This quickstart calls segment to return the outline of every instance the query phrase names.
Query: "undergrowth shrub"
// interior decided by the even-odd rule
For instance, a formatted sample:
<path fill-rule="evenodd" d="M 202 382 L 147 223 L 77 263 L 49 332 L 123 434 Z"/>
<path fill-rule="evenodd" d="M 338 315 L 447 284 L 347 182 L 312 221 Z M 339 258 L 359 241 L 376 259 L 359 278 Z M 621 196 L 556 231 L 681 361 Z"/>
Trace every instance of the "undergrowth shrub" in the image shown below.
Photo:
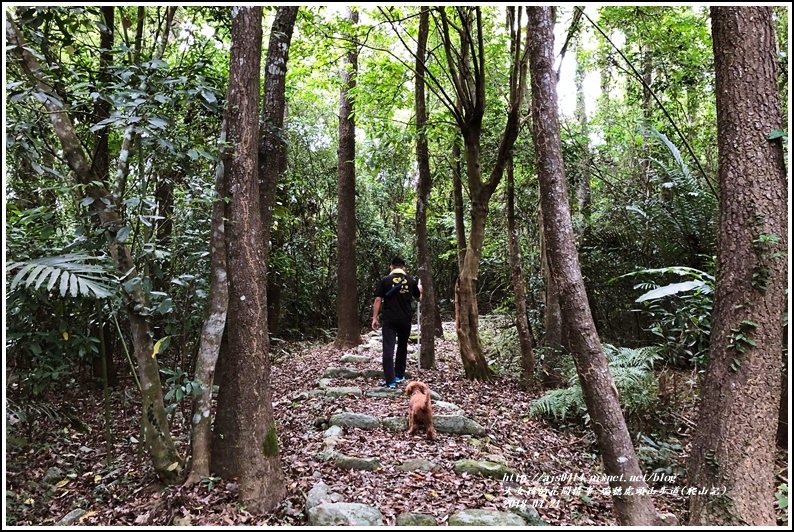
<path fill-rule="evenodd" d="M 656 378 L 653 371 L 653 362 L 662 359 L 658 347 L 629 348 L 603 344 L 603 348 L 614 380 L 627 421 L 639 426 L 642 419 L 648 415 L 658 401 Z M 589 420 L 578 376 L 571 363 L 565 372 L 567 387 L 548 391 L 540 398 L 534 401 L 530 407 L 530 415 L 564 420 L 568 416 L 580 417 L 587 424 Z"/>

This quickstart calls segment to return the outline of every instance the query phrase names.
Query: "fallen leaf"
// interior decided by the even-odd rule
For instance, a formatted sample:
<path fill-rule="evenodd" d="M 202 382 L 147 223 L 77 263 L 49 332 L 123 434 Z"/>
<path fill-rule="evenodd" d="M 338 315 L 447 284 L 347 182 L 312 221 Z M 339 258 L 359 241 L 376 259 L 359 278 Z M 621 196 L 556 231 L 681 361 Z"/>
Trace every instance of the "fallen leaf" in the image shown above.
<path fill-rule="evenodd" d="M 56 483 L 55 486 L 56 488 L 60 488 L 66 486 L 68 483 L 69 485 L 70 480 L 66 479 L 65 479 Z"/>

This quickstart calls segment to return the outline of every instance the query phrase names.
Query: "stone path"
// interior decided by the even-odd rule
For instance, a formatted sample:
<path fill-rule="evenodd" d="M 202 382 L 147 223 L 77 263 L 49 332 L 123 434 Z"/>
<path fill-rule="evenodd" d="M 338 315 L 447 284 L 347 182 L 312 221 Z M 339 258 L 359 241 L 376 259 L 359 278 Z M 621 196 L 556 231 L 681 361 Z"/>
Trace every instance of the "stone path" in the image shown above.
<path fill-rule="evenodd" d="M 404 389 L 370 388 L 365 392 L 358 386 L 331 386 L 334 379 L 383 379 L 383 370 L 363 369 L 361 365 L 381 364 L 381 341 L 379 332 L 371 332 L 367 338 L 367 343 L 358 346 L 355 353 L 347 353 L 325 371 L 314 389 L 300 392 L 292 400 L 315 398 L 330 400 L 345 396 L 355 397 L 361 411 L 367 411 L 367 404 L 382 398 L 405 397 Z M 335 450 L 335 446 L 343 436 L 344 428 L 375 429 L 381 428 L 401 433 L 408 429 L 407 417 L 379 417 L 360 412 L 344 411 L 327 418 L 315 418 L 314 426 L 322 429 L 324 448 L 315 458 L 332 462 L 337 468 L 351 470 L 376 470 L 384 466 L 379 459 L 347 456 Z M 306 502 L 306 512 L 309 526 L 357 525 L 366 526 L 382 526 L 385 520 L 377 507 L 343 500 L 342 494 L 332 492 L 324 482 L 318 482 L 309 492 Z M 454 526 L 546 526 L 535 509 L 515 501 L 508 511 L 481 509 L 466 509 L 450 515 L 448 524 Z M 437 392 L 431 391 L 434 425 L 437 432 L 476 436 L 486 435 L 486 429 L 475 420 L 467 417 L 464 410 L 455 404 L 443 401 Z M 516 471 L 508 467 L 503 457 L 495 455 L 486 460 L 463 459 L 453 463 L 455 474 L 479 475 L 500 480 L 507 475 L 519 476 Z M 400 526 L 438 526 L 434 515 L 407 512 L 397 515 L 396 524 Z M 398 470 L 406 472 L 437 469 L 439 465 L 425 459 L 412 459 L 393 466 Z M 409 362 L 415 349 L 409 345 Z M 411 379 L 410 369 L 406 374 L 406 382 Z"/>

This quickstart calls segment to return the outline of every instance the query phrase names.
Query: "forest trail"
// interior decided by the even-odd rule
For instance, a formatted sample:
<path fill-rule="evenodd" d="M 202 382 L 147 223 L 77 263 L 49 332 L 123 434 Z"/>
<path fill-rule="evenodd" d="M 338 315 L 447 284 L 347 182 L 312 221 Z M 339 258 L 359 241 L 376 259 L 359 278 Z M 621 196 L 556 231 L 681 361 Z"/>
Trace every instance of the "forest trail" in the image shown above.
<path fill-rule="evenodd" d="M 101 391 L 88 393 L 78 387 L 62 389 L 47 399 L 55 414 L 71 412 L 80 418 L 78 426 L 57 415 L 41 416 L 7 444 L 6 503 L 14 525 L 70 524 L 91 526 L 134 525 L 243 525 L 296 526 L 338 523 L 433 526 L 454 525 L 549 525 L 604 526 L 616 524 L 593 437 L 579 422 L 560 421 L 553 423 L 528 416 L 530 404 L 538 396 L 520 389 L 516 378 L 500 375 L 488 383 L 466 381 L 455 339 L 454 324 L 446 323 L 443 338 L 436 338 L 436 366 L 430 370 L 418 369 L 414 344 L 409 346 L 408 378 L 395 390 L 379 387 L 382 377 L 380 332 L 368 333 L 359 347 L 341 352 L 331 344 L 312 347 L 274 343 L 271 388 L 287 494 L 281 503 L 270 515 L 254 516 L 237 502 L 237 481 L 212 477 L 192 486 L 163 486 L 140 448 L 138 418 L 140 408 L 132 380 L 112 392 L 113 430 L 112 456 L 108 465 L 105 453 Z M 411 378 L 427 383 L 432 391 L 436 439 L 429 442 L 422 431 L 412 437 L 406 433 L 408 399 L 403 390 Z M 183 456 L 189 454 L 189 402 L 182 402 L 171 419 L 174 439 Z M 656 506 L 680 516 L 686 513 L 686 498 L 667 496 L 655 498 Z"/>
<path fill-rule="evenodd" d="M 382 401 L 407 404 L 405 388 L 412 379 L 412 372 L 407 370 L 405 380 L 394 389 L 385 388 L 378 385 L 364 390 L 358 386 L 332 386 L 335 380 L 353 379 L 359 381 L 383 380 L 383 370 L 370 367 L 381 364 L 382 344 L 377 333 L 370 333 L 363 344 L 352 353 L 343 354 L 339 359 L 340 366 L 328 366 L 315 389 L 308 392 L 308 396 L 332 399 L 347 396 L 358 398 L 353 411 L 348 410 L 334 414 L 330 418 L 318 417 L 313 424 L 322 430 L 324 450 L 316 454 L 319 459 L 333 462 L 337 468 L 353 471 L 374 471 L 385 467 L 403 472 L 405 484 L 413 480 L 426 481 L 428 474 L 441 467 L 437 462 L 423 458 L 424 453 L 418 452 L 416 457 L 403 460 L 384 449 L 351 449 L 357 454 L 352 456 L 336 450 L 337 445 L 342 448 L 345 439 L 355 435 L 354 429 L 382 429 L 395 433 L 406 433 L 408 424 L 406 415 L 379 418 L 368 412 L 380 410 L 371 403 Z M 309 525 L 318 526 L 361 524 L 377 526 L 384 524 L 383 516 L 378 507 L 357 502 L 344 502 L 341 494 L 329 491 L 329 485 L 319 481 L 308 495 L 306 508 Z M 465 509 L 448 516 L 448 524 L 459 526 L 508 526 L 545 525 L 532 504 L 514 497 L 506 500 L 509 511 L 490 509 Z M 463 409 L 453 403 L 443 401 L 437 392 L 431 390 L 435 429 L 440 433 L 468 436 L 468 443 L 481 448 L 483 444 L 477 437 L 487 437 L 486 428 L 466 416 Z M 506 484 L 517 490 L 520 473 L 506 465 L 504 456 L 489 453 L 482 458 L 462 458 L 453 463 L 453 472 L 463 475 L 478 475 L 497 480 L 507 480 Z M 435 515 L 413 511 L 406 511 L 396 515 L 396 524 L 403 526 L 433 526 L 438 524 Z"/>
<path fill-rule="evenodd" d="M 555 430 L 544 421 L 530 418 L 527 411 L 534 396 L 520 389 L 516 379 L 501 376 L 487 383 L 465 381 L 454 336 L 454 324 L 446 323 L 444 339 L 436 339 L 437 366 L 430 370 L 418 369 L 416 346 L 410 343 L 406 380 L 395 389 L 382 388 L 381 332 L 370 332 L 359 347 L 341 352 L 330 345 L 310 350 L 291 360 L 283 359 L 273 366 L 274 405 L 282 446 L 282 457 L 292 497 L 288 500 L 285 517 L 292 524 L 326 525 L 356 522 L 372 525 L 478 525 L 483 526 L 602 525 L 615 524 L 610 512 L 611 498 L 602 492 L 600 469 L 587 436 Z M 422 431 L 411 437 L 407 433 L 408 398 L 403 391 L 410 380 L 420 380 L 431 386 L 436 439 L 429 442 Z M 290 520 L 289 516 L 302 517 L 301 523 Z"/>

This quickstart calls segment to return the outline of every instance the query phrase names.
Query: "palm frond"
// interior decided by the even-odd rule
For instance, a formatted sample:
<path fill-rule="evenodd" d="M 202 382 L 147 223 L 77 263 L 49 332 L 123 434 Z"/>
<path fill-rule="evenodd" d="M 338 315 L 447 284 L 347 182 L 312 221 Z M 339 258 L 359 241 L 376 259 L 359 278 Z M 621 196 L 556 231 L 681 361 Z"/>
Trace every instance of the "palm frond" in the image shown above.
<path fill-rule="evenodd" d="M 43 289 L 48 292 L 57 286 L 61 297 L 84 297 L 100 299 L 109 297 L 116 291 L 118 280 L 112 273 L 106 259 L 79 253 L 73 253 L 32 259 L 25 261 L 7 263 L 7 269 L 9 273 L 17 271 L 9 285 L 10 290 L 14 290 L 21 286 L 33 290 Z"/>

